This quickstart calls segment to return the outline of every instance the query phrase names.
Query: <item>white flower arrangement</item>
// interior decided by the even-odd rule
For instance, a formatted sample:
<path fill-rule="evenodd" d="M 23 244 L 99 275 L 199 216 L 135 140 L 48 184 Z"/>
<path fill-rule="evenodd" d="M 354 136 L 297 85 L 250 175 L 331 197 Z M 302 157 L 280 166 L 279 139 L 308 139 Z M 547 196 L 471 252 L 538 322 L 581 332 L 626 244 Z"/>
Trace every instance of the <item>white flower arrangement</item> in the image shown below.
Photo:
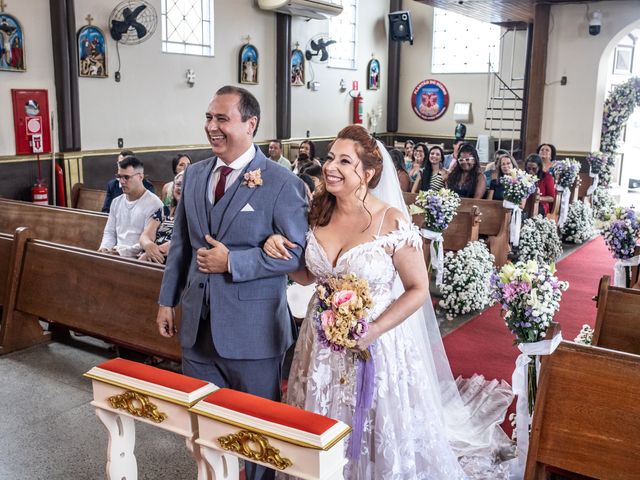
<path fill-rule="evenodd" d="M 616 206 L 615 201 L 607 189 L 598 187 L 592 195 L 592 200 L 593 212 L 597 228 L 601 229 L 608 221 L 613 214 Z"/>
<path fill-rule="evenodd" d="M 574 340 L 575 344 L 576 343 L 587 345 L 592 345 L 592 341 L 594 330 L 588 324 L 584 324 L 578 335 Z"/>
<path fill-rule="evenodd" d="M 512 169 L 510 173 L 501 177 L 499 182 L 503 185 L 504 191 L 504 199 L 516 205 L 518 205 L 530 195 L 536 191 L 538 178 L 518 169 Z"/>
<path fill-rule="evenodd" d="M 438 304 L 447 312 L 447 318 L 451 319 L 454 315 L 465 314 L 482 309 L 490 303 L 490 279 L 494 265 L 494 257 L 483 242 L 478 241 L 470 243 L 463 249 L 456 253 L 448 252 L 445 257 L 443 283 L 440 287 L 443 298 Z"/>
<path fill-rule="evenodd" d="M 580 201 L 570 204 L 567 220 L 560 229 L 560 231 L 563 241 L 570 243 L 580 244 L 592 238 L 596 234 L 592 208 L 589 205 Z"/>
<path fill-rule="evenodd" d="M 558 235 L 556 223 L 539 215 L 538 216 L 525 220 L 521 232 L 518 257 L 520 261 L 534 260 L 542 264 L 548 264 L 556 262 L 561 256 L 563 249 Z"/>

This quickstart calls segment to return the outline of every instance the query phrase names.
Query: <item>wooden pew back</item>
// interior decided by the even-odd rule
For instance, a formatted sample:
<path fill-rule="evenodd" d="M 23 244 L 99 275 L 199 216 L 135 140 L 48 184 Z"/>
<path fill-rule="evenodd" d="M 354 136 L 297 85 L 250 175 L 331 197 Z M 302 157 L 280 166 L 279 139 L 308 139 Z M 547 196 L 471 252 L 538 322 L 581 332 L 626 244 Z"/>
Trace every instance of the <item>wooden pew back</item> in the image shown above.
<path fill-rule="evenodd" d="M 545 465 L 593 478 L 610 479 L 623 479 L 640 478 L 640 456 L 638 452 L 638 434 L 640 427 L 640 356 L 566 342 L 562 342 L 554 353 L 543 361 L 537 395 L 525 476 L 525 480 L 539 480 L 545 478 Z"/>
<path fill-rule="evenodd" d="M 461 204 L 458 210 L 465 211 L 471 211 L 475 205 L 479 208 L 482 215 L 480 226 L 480 235 L 495 236 L 501 234 L 506 228 L 508 231 L 511 214 L 511 210 L 504 208 L 502 201 L 479 199 L 461 198 Z"/>
<path fill-rule="evenodd" d="M 11 253 L 13 242 L 13 236 L 8 234 L 0 233 L 0 306 L 4 305 L 4 300 L 8 285 L 9 266 L 10 264 Z"/>
<path fill-rule="evenodd" d="M 96 251 L 100 245 L 108 216 L 105 214 L 60 207 L 37 205 L 28 202 L 0 199 L 0 233 L 13 234 L 18 227 L 28 227 L 33 237 L 65 245 L 69 245 Z"/>
<path fill-rule="evenodd" d="M 593 337 L 593 345 L 614 350 L 640 355 L 640 290 L 614 287 L 610 286 L 610 276 L 603 276 L 600 282 L 595 329 Z"/>
<path fill-rule="evenodd" d="M 83 183 L 76 183 L 72 189 L 72 199 L 71 204 L 72 208 L 97 212 L 101 212 L 106 195 L 106 191 L 93 189 L 85 187 Z"/>
<path fill-rule="evenodd" d="M 142 352 L 178 360 L 181 356 L 178 335 L 168 339 L 159 335 L 155 321 L 158 308 L 157 303 L 164 267 L 147 263 L 23 237 L 16 235 L 18 246 L 17 260 L 14 264 L 12 290 L 14 300 L 6 306 L 3 316 L 1 341 L 3 352 L 25 347 L 25 339 L 17 339 L 17 334 L 26 322 L 25 317 L 40 318 L 98 338 Z"/>

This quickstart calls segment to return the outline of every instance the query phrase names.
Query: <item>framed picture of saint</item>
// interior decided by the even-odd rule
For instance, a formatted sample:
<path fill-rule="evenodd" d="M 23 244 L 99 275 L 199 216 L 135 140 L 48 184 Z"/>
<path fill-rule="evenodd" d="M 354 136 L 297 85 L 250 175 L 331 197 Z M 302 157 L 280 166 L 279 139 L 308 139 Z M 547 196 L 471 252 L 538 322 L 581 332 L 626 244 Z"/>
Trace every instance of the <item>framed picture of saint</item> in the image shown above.
<path fill-rule="evenodd" d="M 291 86 L 305 86 L 305 60 L 304 55 L 302 51 L 298 49 L 294 49 L 291 53 Z"/>
<path fill-rule="evenodd" d="M 373 58 L 368 62 L 367 73 L 367 90 L 378 90 L 380 86 L 380 64 L 379 60 Z"/>
<path fill-rule="evenodd" d="M 92 25 L 86 25 L 79 30 L 78 35 L 78 54 L 79 76 L 82 77 L 105 78 L 109 75 L 107 73 L 106 46 L 105 37 L 101 29 Z"/>
<path fill-rule="evenodd" d="M 239 83 L 244 84 L 258 84 L 259 55 L 257 49 L 254 45 L 247 43 L 241 48 L 239 56 Z"/>
<path fill-rule="evenodd" d="M 4 13 L 0 13 L 0 70 L 7 71 L 23 72 L 26 71 L 24 44 L 24 31 L 19 21 L 11 15 Z"/>

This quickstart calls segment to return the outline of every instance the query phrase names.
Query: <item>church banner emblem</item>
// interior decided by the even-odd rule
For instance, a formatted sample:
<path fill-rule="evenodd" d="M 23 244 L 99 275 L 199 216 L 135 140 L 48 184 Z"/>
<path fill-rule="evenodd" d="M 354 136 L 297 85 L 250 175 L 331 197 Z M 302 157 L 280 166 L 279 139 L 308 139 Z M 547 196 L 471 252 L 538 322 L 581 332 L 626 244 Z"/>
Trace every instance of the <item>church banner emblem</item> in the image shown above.
<path fill-rule="evenodd" d="M 427 79 L 418 84 L 412 92 L 411 101 L 412 108 L 415 114 L 422 119 L 428 121 L 432 121 L 438 119 L 446 112 L 449 102 L 449 95 L 445 86 L 437 80 L 431 79 Z"/>

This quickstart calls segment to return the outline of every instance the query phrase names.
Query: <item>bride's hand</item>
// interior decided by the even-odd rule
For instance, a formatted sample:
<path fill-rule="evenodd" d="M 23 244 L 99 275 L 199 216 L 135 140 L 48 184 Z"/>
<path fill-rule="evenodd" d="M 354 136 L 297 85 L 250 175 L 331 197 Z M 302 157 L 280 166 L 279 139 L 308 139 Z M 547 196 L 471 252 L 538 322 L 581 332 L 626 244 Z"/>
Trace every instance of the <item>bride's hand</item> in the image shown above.
<path fill-rule="evenodd" d="M 377 326 L 375 322 L 371 322 L 373 323 L 369 323 L 369 328 L 366 334 L 357 341 L 357 348 L 359 351 L 363 351 L 367 350 L 370 345 L 375 342 L 380 335 L 378 324 Z"/>
<path fill-rule="evenodd" d="M 293 249 L 297 246 L 296 245 L 283 236 L 278 234 L 274 234 L 269 237 L 266 241 L 263 247 L 263 251 L 269 256 L 273 258 L 280 259 L 284 259 L 288 260 L 292 258 L 290 254 L 286 248 Z"/>

